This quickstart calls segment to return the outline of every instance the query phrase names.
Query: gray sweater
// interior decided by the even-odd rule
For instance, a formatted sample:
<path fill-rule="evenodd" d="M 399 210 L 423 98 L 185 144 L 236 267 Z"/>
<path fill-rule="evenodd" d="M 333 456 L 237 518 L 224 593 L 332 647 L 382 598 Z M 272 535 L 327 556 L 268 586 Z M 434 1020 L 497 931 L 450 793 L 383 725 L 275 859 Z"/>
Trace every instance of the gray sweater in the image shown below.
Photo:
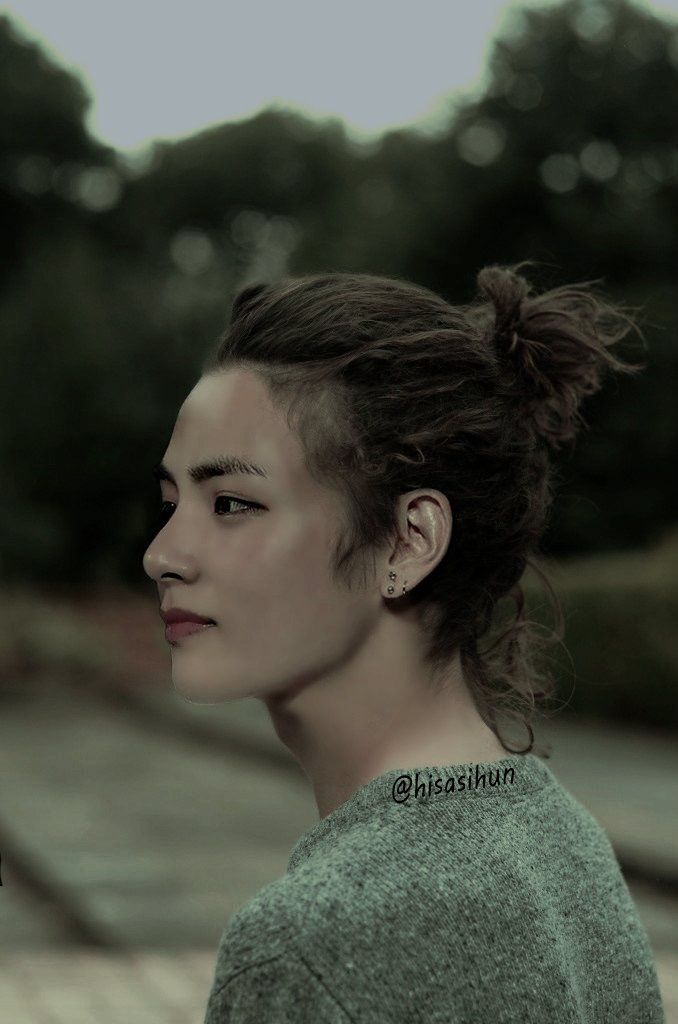
<path fill-rule="evenodd" d="M 664 1015 L 650 944 L 607 836 L 592 815 L 558 781 L 546 763 L 534 754 L 510 756 L 498 762 L 391 770 L 367 783 L 300 837 L 292 851 L 286 874 L 261 890 L 230 919 L 221 938 L 204 1024 L 530 1024 L 664 1024 Z"/>

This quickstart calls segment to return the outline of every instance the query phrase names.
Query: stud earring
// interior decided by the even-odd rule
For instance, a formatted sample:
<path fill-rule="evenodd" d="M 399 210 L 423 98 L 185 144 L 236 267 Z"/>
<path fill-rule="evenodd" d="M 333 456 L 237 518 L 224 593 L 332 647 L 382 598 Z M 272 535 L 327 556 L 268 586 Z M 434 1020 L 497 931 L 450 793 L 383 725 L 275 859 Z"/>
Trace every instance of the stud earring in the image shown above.
<path fill-rule="evenodd" d="M 391 570 L 389 573 L 389 577 L 391 580 L 395 580 L 397 576 L 397 573 Z M 394 594 L 394 587 L 390 584 L 387 589 L 389 594 Z M 402 593 L 405 594 L 406 592 L 406 584 L 404 584 L 402 589 Z"/>

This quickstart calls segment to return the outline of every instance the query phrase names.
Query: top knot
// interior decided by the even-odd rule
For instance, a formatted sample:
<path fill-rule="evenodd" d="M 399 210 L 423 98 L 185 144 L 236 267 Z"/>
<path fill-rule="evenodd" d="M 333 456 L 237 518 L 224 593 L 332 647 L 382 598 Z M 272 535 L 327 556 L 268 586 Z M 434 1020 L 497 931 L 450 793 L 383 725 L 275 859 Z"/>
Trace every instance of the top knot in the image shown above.
<path fill-rule="evenodd" d="M 513 355 L 519 343 L 523 327 L 523 300 L 529 295 L 530 285 L 524 278 L 515 273 L 514 269 L 493 265 L 484 268 L 478 273 L 477 282 L 480 289 L 493 303 L 495 310 L 495 321 L 492 334 L 497 349 L 509 355 Z"/>
<path fill-rule="evenodd" d="M 588 287 L 592 282 L 561 286 L 539 295 L 533 295 L 530 283 L 516 271 L 533 261 L 525 260 L 509 267 L 493 265 L 483 268 L 477 275 L 477 287 L 493 304 L 495 316 L 490 333 L 495 349 L 513 371 L 504 388 L 506 400 L 531 420 L 544 440 L 554 448 L 573 438 L 582 420 L 578 408 L 583 397 L 600 390 L 602 370 L 608 369 L 634 374 L 645 367 L 620 361 L 607 349 L 638 325 L 621 309 L 594 295 Z"/>

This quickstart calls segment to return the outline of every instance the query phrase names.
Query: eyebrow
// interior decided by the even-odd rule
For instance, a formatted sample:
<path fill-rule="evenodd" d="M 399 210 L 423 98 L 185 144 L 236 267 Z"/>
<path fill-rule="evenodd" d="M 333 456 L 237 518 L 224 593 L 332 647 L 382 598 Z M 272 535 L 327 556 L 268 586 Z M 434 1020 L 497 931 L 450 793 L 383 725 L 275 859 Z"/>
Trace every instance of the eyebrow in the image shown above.
<path fill-rule="evenodd" d="M 227 475 L 257 475 L 268 479 L 268 473 L 263 468 L 241 456 L 233 455 L 221 455 L 188 468 L 188 475 L 194 483 L 199 484 L 215 477 Z M 152 476 L 158 481 L 168 481 L 176 486 L 176 481 L 174 477 L 164 464 L 161 462 L 152 469 Z"/>

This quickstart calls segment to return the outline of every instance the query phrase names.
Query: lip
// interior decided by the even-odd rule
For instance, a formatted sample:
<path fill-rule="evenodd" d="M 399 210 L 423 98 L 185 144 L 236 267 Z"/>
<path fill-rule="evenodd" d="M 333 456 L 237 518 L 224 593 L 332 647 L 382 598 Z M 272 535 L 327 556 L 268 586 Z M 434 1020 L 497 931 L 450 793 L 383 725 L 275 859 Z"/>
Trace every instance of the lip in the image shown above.
<path fill-rule="evenodd" d="M 177 623 L 217 624 L 212 619 L 184 609 L 176 608 L 160 609 L 160 615 L 166 625 L 171 625 Z"/>
<path fill-rule="evenodd" d="M 179 640 L 204 631 L 215 626 L 215 623 L 193 622 L 184 620 L 173 623 L 167 625 L 165 631 L 166 640 L 170 643 L 175 643 Z"/>

